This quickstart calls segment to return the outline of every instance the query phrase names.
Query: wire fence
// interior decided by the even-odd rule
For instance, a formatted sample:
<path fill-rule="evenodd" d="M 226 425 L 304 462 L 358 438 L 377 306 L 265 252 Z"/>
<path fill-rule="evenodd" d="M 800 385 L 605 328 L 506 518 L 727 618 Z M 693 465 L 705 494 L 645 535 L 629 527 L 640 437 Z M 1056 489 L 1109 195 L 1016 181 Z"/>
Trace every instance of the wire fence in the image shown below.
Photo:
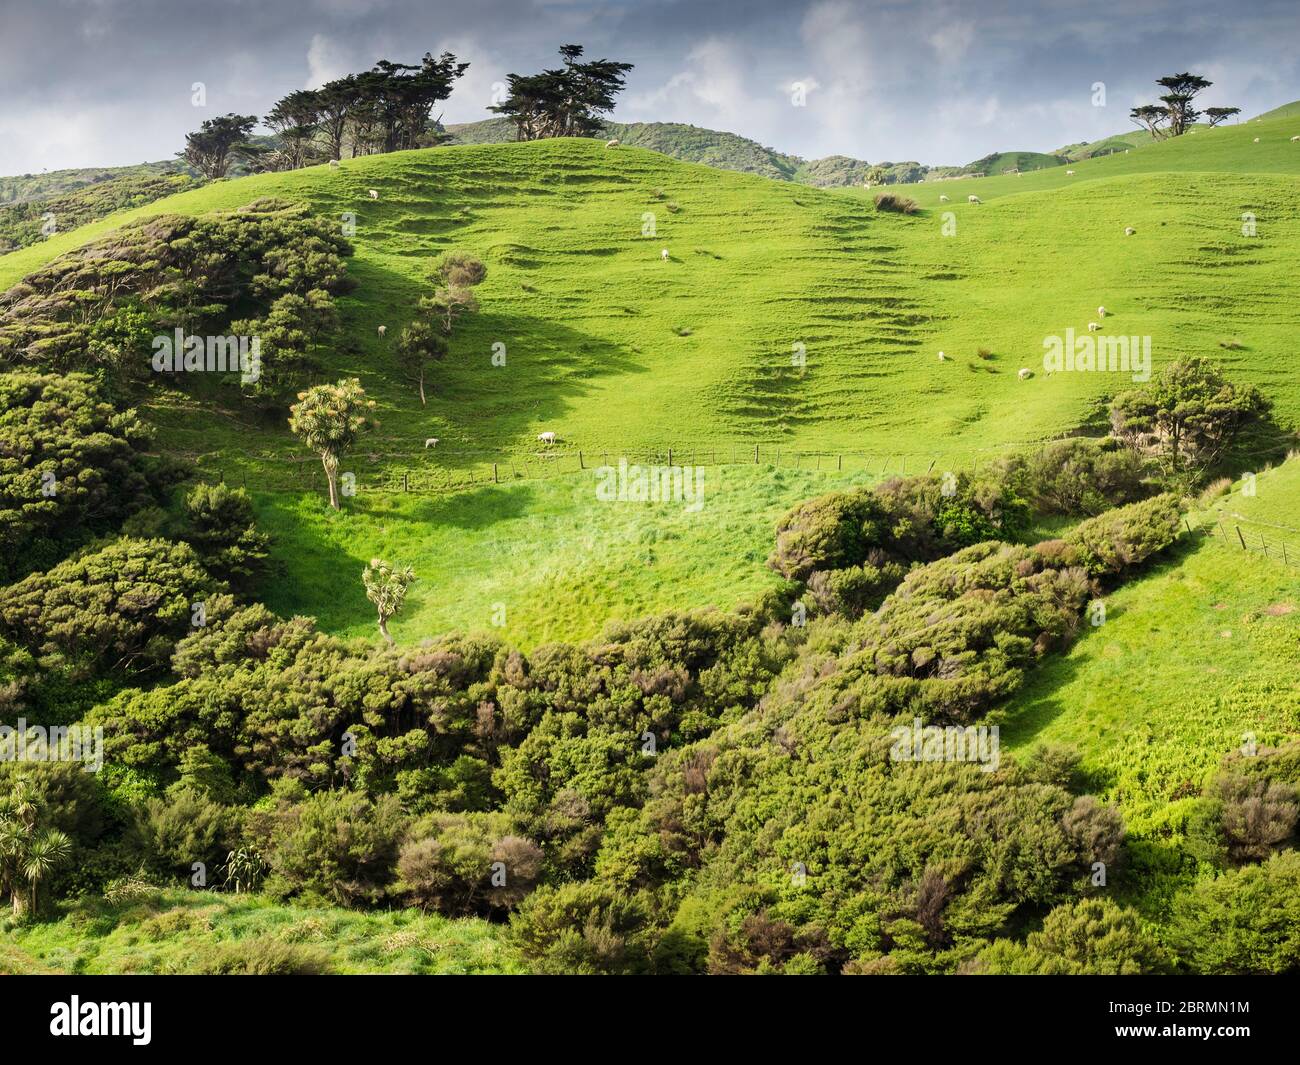
<path fill-rule="evenodd" d="M 1186 517 L 1185 525 L 1189 534 L 1212 538 L 1229 549 L 1258 553 L 1281 562 L 1289 568 L 1300 563 L 1300 546 L 1275 536 L 1271 539 L 1259 528 L 1283 528 L 1236 517 L 1226 521 L 1222 515 L 1200 515 Z"/>
<path fill-rule="evenodd" d="M 733 445 L 694 445 L 636 449 L 585 450 L 571 449 L 522 454 L 429 449 L 427 456 L 408 452 L 358 452 L 344 458 L 339 474 L 351 474 L 357 490 L 382 493 L 445 493 L 493 484 L 508 484 L 523 480 L 554 479 L 621 465 L 696 467 L 751 466 L 881 478 L 939 472 L 976 472 L 1019 444 L 936 454 L 826 450 L 747 442 Z M 203 477 L 261 492 L 304 492 L 322 486 L 324 474 L 318 457 L 307 455 L 255 455 L 235 466 L 210 458 L 198 460 Z"/>

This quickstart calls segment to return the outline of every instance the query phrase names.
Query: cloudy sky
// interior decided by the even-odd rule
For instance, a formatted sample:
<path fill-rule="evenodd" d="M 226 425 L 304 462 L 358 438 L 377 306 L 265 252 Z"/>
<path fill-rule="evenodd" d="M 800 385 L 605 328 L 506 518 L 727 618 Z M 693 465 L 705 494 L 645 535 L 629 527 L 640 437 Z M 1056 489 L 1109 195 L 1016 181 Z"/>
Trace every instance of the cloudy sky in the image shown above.
<path fill-rule="evenodd" d="M 379 58 L 416 62 L 425 51 L 451 51 L 472 64 L 445 108 L 445 122 L 481 119 L 505 74 L 553 65 L 560 43 L 582 43 L 590 54 L 636 63 L 615 119 L 677 121 L 740 133 L 781 150 L 811 158 L 838 153 L 871 160 L 961 164 L 1000 149 L 1046 150 L 1128 129 L 1128 108 L 1152 98 L 1156 76 L 1189 69 L 1214 80 L 1206 105 L 1238 105 L 1249 115 L 1300 98 L 1300 21 L 1295 0 L 804 0 L 260 0 L 0 0 L 0 175 L 86 165 L 119 165 L 171 157 L 202 119 L 227 112 L 262 113 L 283 93 L 372 65 Z M 206 105 L 192 104 L 196 81 L 206 87 Z M 1105 85 L 1105 107 L 1094 104 L 1096 82 Z M 795 85 L 804 86 L 803 106 L 795 106 Z"/>

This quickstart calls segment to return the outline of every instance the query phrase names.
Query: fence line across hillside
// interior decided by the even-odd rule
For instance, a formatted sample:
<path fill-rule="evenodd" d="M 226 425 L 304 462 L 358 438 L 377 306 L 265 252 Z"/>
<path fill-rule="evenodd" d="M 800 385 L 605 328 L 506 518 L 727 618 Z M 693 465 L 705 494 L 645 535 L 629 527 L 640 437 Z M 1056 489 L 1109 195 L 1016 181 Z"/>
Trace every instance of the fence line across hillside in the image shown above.
<path fill-rule="evenodd" d="M 1261 532 L 1249 529 L 1243 530 L 1242 524 L 1250 525 L 1261 524 L 1243 518 L 1226 523 L 1221 515 L 1216 515 L 1214 521 L 1205 515 L 1184 517 L 1184 526 L 1189 534 L 1212 538 L 1226 548 L 1261 554 L 1265 557 L 1280 561 L 1289 568 L 1300 564 L 1300 546 L 1277 538 L 1271 540 Z"/>
<path fill-rule="evenodd" d="M 971 473 L 1017 450 L 1038 449 L 1071 437 L 1063 436 L 1046 440 L 1005 442 L 984 447 L 935 452 L 886 452 L 804 448 L 772 443 L 692 444 L 632 449 L 572 449 L 534 454 L 450 448 L 433 451 L 358 451 L 344 458 L 340 473 L 352 473 L 359 491 L 383 493 L 446 494 L 484 486 L 553 479 L 620 465 L 704 467 L 757 466 L 833 474 L 868 474 L 880 478 L 931 473 Z M 248 456 L 248 463 L 229 468 L 205 455 L 198 458 L 200 474 L 210 479 L 269 493 L 300 493 L 320 486 L 324 479 L 320 461 L 314 454 Z M 1280 449 L 1275 445 L 1240 457 L 1278 457 Z M 1278 440 L 1295 443 L 1289 433 Z"/>
<path fill-rule="evenodd" d="M 626 463 L 630 466 L 704 467 L 755 466 L 836 474 L 872 474 L 879 478 L 939 472 L 976 472 L 1015 445 L 939 453 L 869 452 L 812 449 L 750 443 L 733 445 L 670 446 L 640 449 L 576 450 L 536 455 L 446 450 L 443 456 L 470 461 L 458 466 L 423 464 L 404 466 L 391 462 L 414 459 L 410 452 L 360 452 L 344 458 L 340 473 L 353 472 L 362 491 L 401 493 L 446 493 L 470 488 L 528 480 L 559 478 Z M 200 458 L 200 473 L 207 478 L 264 492 L 303 492 L 324 480 L 320 461 L 315 455 L 250 457 L 251 466 L 228 467 Z"/>

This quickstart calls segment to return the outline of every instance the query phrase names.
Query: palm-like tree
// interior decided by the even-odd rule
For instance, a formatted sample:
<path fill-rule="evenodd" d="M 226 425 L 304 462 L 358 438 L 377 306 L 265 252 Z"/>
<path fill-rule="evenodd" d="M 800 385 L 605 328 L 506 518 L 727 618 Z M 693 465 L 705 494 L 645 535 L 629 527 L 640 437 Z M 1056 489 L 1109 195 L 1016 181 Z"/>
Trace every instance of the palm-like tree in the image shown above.
<path fill-rule="evenodd" d="M 29 885 L 29 910 L 34 915 L 38 910 L 38 890 L 40 882 L 56 867 L 66 860 L 71 852 L 72 842 L 68 834 L 56 829 L 44 829 L 37 833 L 28 841 L 22 861 L 21 870 Z M 21 914 L 18 902 L 20 892 L 15 890 L 15 915 Z"/>
<path fill-rule="evenodd" d="M 28 911 L 35 913 L 38 907 L 40 883 L 71 854 L 72 842 L 67 834 L 57 829 L 36 827 L 41 803 L 34 788 L 28 781 L 20 781 L 9 794 L 0 799 L 0 889 L 11 893 L 14 916 L 21 916 Z"/>

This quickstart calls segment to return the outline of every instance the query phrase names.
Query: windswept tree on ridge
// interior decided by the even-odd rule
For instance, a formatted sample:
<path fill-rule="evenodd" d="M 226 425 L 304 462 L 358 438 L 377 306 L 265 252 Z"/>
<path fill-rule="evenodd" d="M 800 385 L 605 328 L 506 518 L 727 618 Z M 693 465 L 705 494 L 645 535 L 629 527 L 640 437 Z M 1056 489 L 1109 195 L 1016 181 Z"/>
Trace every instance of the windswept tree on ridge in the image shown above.
<path fill-rule="evenodd" d="M 1240 113 L 1240 108 L 1211 108 L 1203 113 L 1194 106 L 1195 98 L 1214 83 L 1189 71 L 1157 79 L 1157 83 L 1167 91 L 1159 97 L 1160 103 L 1134 107 L 1130 112 L 1130 119 L 1136 124 L 1148 130 L 1156 140 L 1183 135 L 1203 117 L 1209 117 L 1211 126 L 1216 126 L 1233 115 Z"/>
<path fill-rule="evenodd" d="M 209 179 L 224 178 L 235 158 L 248 153 L 250 148 L 246 140 L 257 122 L 256 116 L 228 114 L 220 117 L 203 121 L 199 130 L 186 136 L 186 147 L 181 154 L 188 163 Z"/>
<path fill-rule="evenodd" d="M 518 140 L 523 141 L 554 137 L 578 137 L 589 136 L 601 130 L 601 116 L 613 110 L 616 95 L 623 90 L 626 73 L 633 69 L 633 64 L 603 59 L 581 62 L 583 46 L 569 44 L 559 49 L 565 66 L 531 75 L 510 74 L 507 79 L 510 93 L 505 102 L 489 109 L 509 118 L 516 126 Z"/>

